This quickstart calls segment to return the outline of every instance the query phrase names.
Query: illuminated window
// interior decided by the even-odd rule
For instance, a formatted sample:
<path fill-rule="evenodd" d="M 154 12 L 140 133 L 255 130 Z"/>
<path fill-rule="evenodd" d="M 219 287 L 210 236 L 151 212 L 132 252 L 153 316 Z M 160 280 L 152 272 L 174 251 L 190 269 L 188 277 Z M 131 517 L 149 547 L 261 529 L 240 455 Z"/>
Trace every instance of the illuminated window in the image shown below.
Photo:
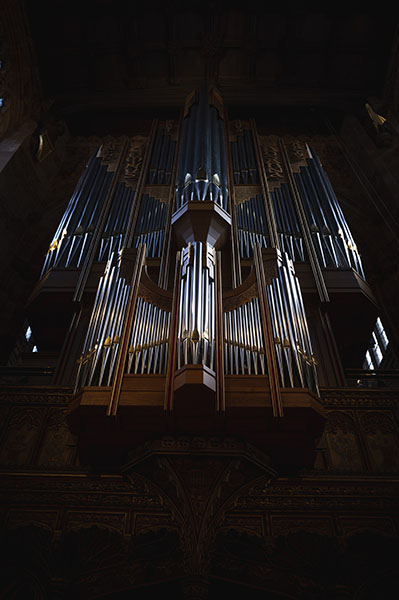
<path fill-rule="evenodd" d="M 363 365 L 363 369 L 368 370 L 373 370 L 379 368 L 387 352 L 389 341 L 384 328 L 380 319 L 378 318 L 371 336 L 369 344 L 369 348 L 366 353 Z"/>
<path fill-rule="evenodd" d="M 376 328 L 383 346 L 384 350 L 387 348 L 389 341 L 381 321 L 378 317 L 376 324 Z"/>
<path fill-rule="evenodd" d="M 374 368 L 369 351 L 366 352 L 366 353 L 364 365 L 364 369 L 367 370 L 373 370 Z"/>

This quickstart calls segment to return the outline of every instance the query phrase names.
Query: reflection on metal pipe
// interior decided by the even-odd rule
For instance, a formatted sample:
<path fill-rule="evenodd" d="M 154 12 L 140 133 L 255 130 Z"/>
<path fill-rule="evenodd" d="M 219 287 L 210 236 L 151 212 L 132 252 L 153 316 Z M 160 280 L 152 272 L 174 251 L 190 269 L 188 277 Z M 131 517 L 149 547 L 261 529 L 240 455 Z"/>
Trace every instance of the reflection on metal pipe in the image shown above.
<path fill-rule="evenodd" d="M 318 381 L 316 368 L 317 362 L 313 354 L 300 285 L 295 273 L 293 263 L 286 252 L 282 255 L 277 278 L 273 278 L 267 286 L 267 292 L 270 310 L 273 333 L 281 387 L 306 387 L 318 394 Z"/>
<path fill-rule="evenodd" d="M 360 256 L 343 213 L 327 175 L 323 169 L 314 149 L 307 147 L 308 153 L 307 166 L 300 169 L 300 173 L 296 173 L 296 178 L 313 236 L 317 241 L 316 249 L 322 262 L 326 267 L 345 268 L 352 268 L 364 277 L 364 273 Z"/>
<path fill-rule="evenodd" d="M 287 253 L 292 260 L 305 261 L 307 256 L 304 244 L 303 237 L 301 230 L 295 211 L 293 197 L 292 199 L 288 185 L 284 183 L 281 186 L 274 189 L 271 194 L 275 215 L 277 229 L 281 251 Z"/>
<path fill-rule="evenodd" d="M 178 312 L 177 357 L 177 369 L 189 364 L 202 364 L 214 370 L 215 347 L 215 251 L 210 245 L 195 241 L 183 250 L 181 256 L 181 268 L 180 299 Z"/>
<path fill-rule="evenodd" d="M 76 381 L 76 389 L 86 385 L 93 386 L 111 385 L 116 355 L 124 322 L 124 318 L 130 287 L 124 278 L 120 276 L 120 264 L 119 255 L 113 253 L 107 263 L 104 274 L 100 279 L 88 329 L 83 347 L 83 351 L 79 361 L 79 366 Z"/>
<path fill-rule="evenodd" d="M 364 273 L 360 256 L 343 213 L 328 177 L 322 167 L 315 150 L 306 146 L 307 157 L 304 155 L 303 161 L 298 170 L 293 170 L 284 144 L 280 140 L 280 148 L 287 173 L 288 183 L 282 183 L 275 185 L 271 195 L 280 245 L 282 251 L 287 253 L 292 260 L 297 261 L 309 260 L 311 254 L 314 261 L 322 268 L 352 268 L 364 278 Z M 312 251 L 309 255 L 308 245 Z M 294 193 L 299 196 L 294 199 Z M 300 216 L 298 211 L 304 211 Z"/>
<path fill-rule="evenodd" d="M 236 212 L 237 234 L 240 253 L 240 258 L 249 258 L 253 256 L 253 249 L 255 242 L 265 248 L 270 247 L 270 239 L 268 230 L 264 204 L 262 195 L 258 195 L 244 202 L 237 204 L 235 208 Z"/>
<path fill-rule="evenodd" d="M 139 297 L 137 300 L 131 333 L 129 349 L 125 372 L 129 374 L 145 374 L 166 373 L 168 354 L 168 347 L 171 313 L 168 311 L 163 310 Z"/>
<path fill-rule="evenodd" d="M 184 119 L 177 180 L 175 211 L 181 208 L 185 203 L 195 201 L 212 201 L 221 206 L 224 210 L 228 211 L 227 167 L 225 143 L 225 131 L 223 118 L 205 86 L 200 92 L 198 98 L 191 106 L 188 114 Z"/>
<path fill-rule="evenodd" d="M 100 149 L 92 157 L 77 185 L 48 250 L 42 270 L 41 277 L 52 267 L 65 268 L 80 268 L 84 262 L 85 254 L 90 246 L 90 241 L 94 234 L 97 227 L 99 218 L 114 174 L 107 170 L 107 166 L 101 163 Z"/>
<path fill-rule="evenodd" d="M 163 250 L 166 221 L 168 210 L 167 205 L 163 202 L 146 194 L 142 198 L 134 236 L 134 245 L 136 248 L 141 244 L 146 244 L 148 258 L 160 258 Z"/>
<path fill-rule="evenodd" d="M 249 302 L 237 308 L 223 314 L 224 322 L 224 356 L 225 374 L 262 375 L 266 375 L 265 349 L 263 333 L 259 313 L 259 303 L 258 298 L 254 298 Z"/>
<path fill-rule="evenodd" d="M 256 163 L 254 146 L 251 131 L 240 127 L 237 133 L 237 141 L 231 142 L 230 146 L 231 150 L 233 166 L 234 182 L 236 184 L 255 184 L 259 183 L 259 177 Z"/>
<path fill-rule="evenodd" d="M 126 237 L 126 231 L 129 217 L 135 198 L 135 190 L 120 182 L 117 187 L 116 193 L 112 203 L 102 235 L 97 258 L 98 261 L 104 261 L 109 259 L 113 252 L 120 252 L 125 245 Z"/>
<path fill-rule="evenodd" d="M 150 184 L 158 184 L 169 185 L 171 180 L 173 160 L 176 152 L 176 141 L 171 140 L 171 122 L 167 121 L 165 125 L 158 128 L 155 138 L 152 152 L 150 160 L 147 181 Z"/>

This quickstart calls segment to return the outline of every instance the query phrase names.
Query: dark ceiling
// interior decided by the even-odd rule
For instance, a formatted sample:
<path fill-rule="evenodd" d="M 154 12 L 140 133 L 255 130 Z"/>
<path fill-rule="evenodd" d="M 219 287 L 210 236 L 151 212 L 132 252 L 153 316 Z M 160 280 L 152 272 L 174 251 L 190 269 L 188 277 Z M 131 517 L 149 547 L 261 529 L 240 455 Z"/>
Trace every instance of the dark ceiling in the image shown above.
<path fill-rule="evenodd" d="M 321 10 L 311 13 L 303 9 L 290 9 L 280 2 L 274 10 L 265 1 L 262 8 L 255 2 L 157 2 L 146 0 L 141 3 L 118 0 L 51 0 L 25 0 L 45 95 L 54 100 L 58 113 L 72 122 L 79 123 L 79 115 L 113 113 L 141 109 L 144 117 L 156 107 L 180 108 L 186 95 L 193 87 L 206 80 L 219 88 L 227 105 L 234 111 L 235 107 L 317 107 L 346 111 L 356 110 L 371 96 L 382 96 L 396 22 L 375 8 L 358 10 Z"/>

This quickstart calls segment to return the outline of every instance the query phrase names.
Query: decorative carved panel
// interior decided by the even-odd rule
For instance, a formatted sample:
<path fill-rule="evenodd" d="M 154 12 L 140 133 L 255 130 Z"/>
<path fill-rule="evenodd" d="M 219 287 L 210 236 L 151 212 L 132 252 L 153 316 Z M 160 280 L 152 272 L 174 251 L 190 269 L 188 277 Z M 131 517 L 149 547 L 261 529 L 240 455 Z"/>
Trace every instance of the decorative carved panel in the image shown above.
<path fill-rule="evenodd" d="M 66 530 L 78 529 L 95 526 L 111 529 L 124 533 L 127 516 L 126 512 L 116 512 L 70 511 L 67 516 L 66 525 Z"/>
<path fill-rule="evenodd" d="M 72 464 L 75 455 L 76 443 L 77 443 L 76 436 L 72 435 L 67 425 L 66 418 L 66 411 L 60 408 L 50 408 L 47 424 L 37 463 L 42 466 L 57 468 L 66 467 Z"/>
<path fill-rule="evenodd" d="M 122 173 L 122 179 L 127 185 L 132 186 L 136 183 L 139 177 L 143 161 L 147 139 L 145 136 L 134 136 L 131 140 Z"/>
<path fill-rule="evenodd" d="M 46 412 L 45 407 L 26 407 L 22 406 L 13 408 L 7 430 L 3 442 L 0 453 L 0 463 L 7 466 L 27 465 L 31 460 L 35 449 Z"/>
<path fill-rule="evenodd" d="M 325 429 L 325 438 L 327 443 L 332 469 L 347 471 L 359 471 L 363 470 L 363 464 L 360 451 L 358 436 L 355 423 L 349 414 L 336 412 L 334 413 L 329 413 Z"/>
<path fill-rule="evenodd" d="M 372 468 L 378 471 L 387 472 L 398 472 L 399 468 L 399 442 L 397 430 L 392 419 L 388 413 L 380 412 L 367 412 L 361 415 L 360 421 L 364 435 L 366 441 Z"/>
<path fill-rule="evenodd" d="M 334 532 L 331 518 L 325 517 L 283 516 L 271 515 L 272 532 L 273 536 L 285 535 L 296 532 L 303 531 L 311 532 L 326 535 L 333 535 Z"/>
<path fill-rule="evenodd" d="M 371 532 L 391 535 L 395 530 L 395 525 L 392 518 L 375 516 L 371 517 L 344 516 L 339 518 L 340 525 L 343 531 L 344 535 L 352 535 L 358 533 Z"/>
<path fill-rule="evenodd" d="M 23 510 L 11 509 L 6 516 L 6 523 L 7 527 L 12 528 L 23 525 L 37 525 L 55 530 L 58 517 L 58 510 Z"/>

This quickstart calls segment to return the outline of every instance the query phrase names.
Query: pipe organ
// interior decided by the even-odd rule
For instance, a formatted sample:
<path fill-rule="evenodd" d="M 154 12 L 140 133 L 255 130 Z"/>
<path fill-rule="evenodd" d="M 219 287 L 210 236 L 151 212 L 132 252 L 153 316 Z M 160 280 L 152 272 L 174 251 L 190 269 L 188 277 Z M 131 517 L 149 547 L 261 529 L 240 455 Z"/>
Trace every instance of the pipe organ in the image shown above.
<path fill-rule="evenodd" d="M 203 87 L 188 96 L 180 121 L 155 121 L 147 134 L 106 143 L 92 156 L 75 190 L 46 255 L 42 275 L 44 282 L 60 270 L 75 272 L 75 313 L 59 359 L 58 381 L 66 381 L 70 347 L 80 348 L 74 373 L 77 403 L 71 411 L 71 423 L 82 408 L 93 390 L 104 390 L 104 415 L 115 416 L 132 409 L 139 430 L 140 410 L 174 415 L 182 428 L 209 427 L 239 434 L 250 421 L 258 440 L 267 440 L 267 423 L 291 423 L 298 415 L 321 428 L 322 408 L 317 405 L 320 385 L 336 384 L 343 371 L 339 356 L 340 329 L 332 327 L 337 286 L 351 286 L 351 299 L 367 287 L 359 253 L 333 189 L 314 148 L 299 139 L 293 142 L 258 133 L 255 121 L 229 121 L 218 91 Z"/>

